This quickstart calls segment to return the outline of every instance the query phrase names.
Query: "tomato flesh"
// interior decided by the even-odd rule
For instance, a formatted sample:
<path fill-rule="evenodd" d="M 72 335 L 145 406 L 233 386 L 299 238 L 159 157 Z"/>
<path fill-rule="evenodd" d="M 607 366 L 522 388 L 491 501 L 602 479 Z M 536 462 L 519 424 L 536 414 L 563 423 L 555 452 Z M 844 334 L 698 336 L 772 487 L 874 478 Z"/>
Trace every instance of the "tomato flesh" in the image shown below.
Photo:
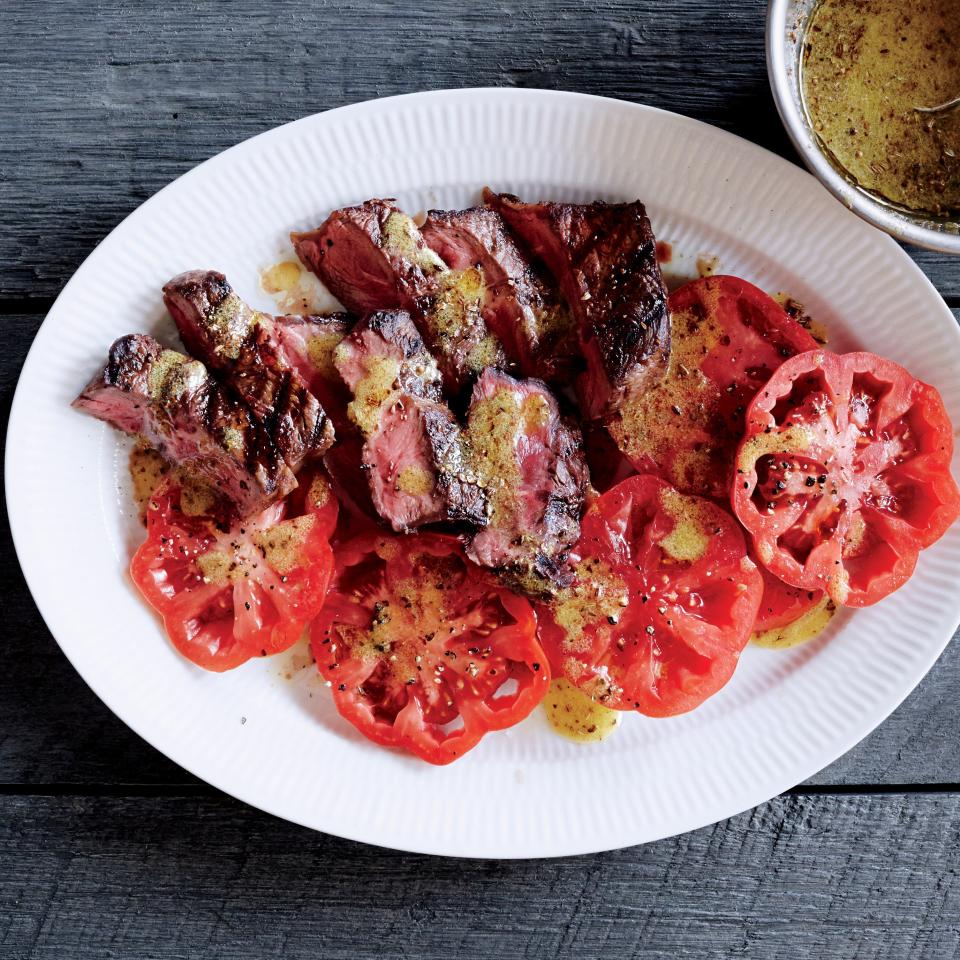
<path fill-rule="evenodd" d="M 638 396 L 629 396 L 607 428 L 618 445 L 640 473 L 658 473 L 681 491 L 723 499 L 727 496 L 736 448 L 743 435 L 745 407 L 785 358 L 817 347 L 814 338 L 773 299 L 749 282 L 731 276 L 711 276 L 683 285 L 669 296 L 672 347 L 670 361 L 664 379 Z"/>
<path fill-rule="evenodd" d="M 825 594 L 823 590 L 808 590 L 787 584 L 780 580 L 761 565 L 758 565 L 763 581 L 763 593 L 753 630 L 755 635 L 789 626 L 816 608 L 823 602 Z"/>
<path fill-rule="evenodd" d="M 720 689 L 731 677 L 754 624 L 762 590 L 761 576 L 747 555 L 744 539 L 733 518 L 714 502 L 680 493 L 659 477 L 643 475 L 626 479 L 593 502 L 583 520 L 581 536 L 575 551 L 578 558 L 575 583 L 554 604 L 539 606 L 540 634 L 555 674 L 561 674 L 605 706 L 666 717 L 691 710 Z"/>
<path fill-rule="evenodd" d="M 960 493 L 949 471 L 953 447 L 952 428 L 938 392 L 891 361 L 866 353 L 837 355 L 817 349 L 785 361 L 751 403 L 732 488 L 733 509 L 751 535 L 758 559 L 779 579 L 806 590 L 826 590 L 836 603 L 862 607 L 880 600 L 905 582 L 914 569 L 919 551 L 937 540 L 960 513 Z"/>
<path fill-rule="evenodd" d="M 322 476 L 302 478 L 300 487 L 287 498 L 246 521 L 229 525 L 210 515 L 188 515 L 181 506 L 181 486 L 171 481 L 156 491 L 147 504 L 147 538 L 131 559 L 131 577 L 149 604 L 159 613 L 171 642 L 180 653 L 201 667 L 217 672 L 235 668 L 253 657 L 278 653 L 294 643 L 322 606 L 333 564 L 329 540 L 337 521 L 337 503 Z"/>
<path fill-rule="evenodd" d="M 421 533 L 413 536 L 362 536 L 337 548 L 337 567 L 326 605 L 311 629 L 311 644 L 318 668 L 330 685 L 338 711 L 363 734 L 378 743 L 404 748 L 435 765 L 454 761 L 477 744 L 488 731 L 506 728 L 524 719 L 546 694 L 550 676 L 547 660 L 536 638 L 536 619 L 529 601 L 502 587 L 466 558 L 456 538 Z"/>

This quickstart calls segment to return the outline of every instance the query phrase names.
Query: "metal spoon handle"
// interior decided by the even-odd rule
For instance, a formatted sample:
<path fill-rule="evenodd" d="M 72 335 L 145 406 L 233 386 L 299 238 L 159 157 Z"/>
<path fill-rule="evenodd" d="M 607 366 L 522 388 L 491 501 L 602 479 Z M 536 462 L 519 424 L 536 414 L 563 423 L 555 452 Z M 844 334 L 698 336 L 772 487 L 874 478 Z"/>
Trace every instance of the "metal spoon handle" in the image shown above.
<path fill-rule="evenodd" d="M 915 106 L 914 110 L 918 112 L 930 114 L 948 110 L 956 106 L 960 105 L 960 96 L 957 97 L 935 106 L 926 107 L 920 106 Z"/>

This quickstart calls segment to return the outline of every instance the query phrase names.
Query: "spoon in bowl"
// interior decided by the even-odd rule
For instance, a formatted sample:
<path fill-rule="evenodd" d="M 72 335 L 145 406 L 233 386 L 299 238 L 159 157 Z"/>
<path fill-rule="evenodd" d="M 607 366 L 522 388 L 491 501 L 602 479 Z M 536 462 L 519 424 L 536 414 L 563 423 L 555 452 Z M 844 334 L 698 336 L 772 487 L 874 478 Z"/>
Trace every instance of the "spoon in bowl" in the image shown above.
<path fill-rule="evenodd" d="M 928 107 L 922 106 L 915 106 L 913 109 L 918 112 L 926 114 L 936 114 L 945 112 L 955 107 L 960 106 L 960 95 L 954 98 L 938 105 Z"/>

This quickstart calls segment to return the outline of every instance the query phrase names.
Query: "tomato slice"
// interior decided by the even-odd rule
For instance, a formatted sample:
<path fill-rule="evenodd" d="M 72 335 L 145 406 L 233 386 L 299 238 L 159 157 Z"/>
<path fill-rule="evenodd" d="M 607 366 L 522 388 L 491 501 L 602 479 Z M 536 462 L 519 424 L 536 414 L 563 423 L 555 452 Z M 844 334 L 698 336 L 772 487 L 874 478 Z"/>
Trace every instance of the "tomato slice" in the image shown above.
<path fill-rule="evenodd" d="M 726 499 L 737 446 L 743 437 L 745 407 L 786 357 L 818 347 L 813 337 L 774 300 L 749 282 L 732 276 L 711 276 L 688 283 L 669 295 L 672 340 L 670 364 L 662 381 L 642 394 L 627 398 L 607 429 L 640 473 L 658 473 L 683 492 Z"/>
<path fill-rule="evenodd" d="M 230 527 L 208 514 L 188 515 L 183 509 L 179 482 L 165 483 L 150 499 L 147 506 L 147 538 L 131 559 L 131 577 L 147 601 L 159 613 L 171 642 L 181 654 L 207 670 L 222 671 L 236 667 L 253 657 L 277 653 L 292 645 L 321 608 L 334 564 L 329 539 L 337 523 L 337 503 L 325 479 L 320 475 L 301 477 L 300 486 L 285 500 L 274 504 L 258 516 Z"/>
<path fill-rule="evenodd" d="M 808 590 L 786 584 L 760 565 L 759 569 L 763 582 L 763 592 L 753 631 L 754 635 L 762 634 L 789 626 L 822 604 L 826 596 L 823 590 Z"/>
<path fill-rule="evenodd" d="M 828 626 L 837 609 L 835 604 L 823 590 L 808 590 L 786 584 L 761 565 L 749 549 L 748 554 L 757 565 L 763 581 L 763 591 L 760 605 L 750 641 L 757 646 L 773 649 L 786 649 L 811 641 Z"/>
<path fill-rule="evenodd" d="M 826 590 L 834 602 L 861 607 L 880 600 L 906 581 L 914 569 L 919 551 L 939 538 L 960 513 L 960 493 L 949 471 L 953 447 L 952 428 L 938 392 L 893 362 L 865 352 L 836 355 L 819 349 L 785 361 L 751 403 L 732 488 L 733 510 L 751 535 L 758 559 L 775 575 L 789 584 L 809 590 Z"/>
<path fill-rule="evenodd" d="M 661 717 L 684 713 L 696 707 L 727 683 L 753 628 L 763 587 L 760 574 L 746 553 L 745 538 L 728 512 L 711 501 L 680 493 L 660 478 L 643 474 L 625 480 L 593 502 L 583 520 L 575 582 L 553 605 L 539 607 L 540 635 L 555 674 L 560 674 L 608 707 Z"/>
<path fill-rule="evenodd" d="M 536 619 L 529 601 L 498 585 L 487 573 L 467 559 L 455 537 L 422 534 L 410 536 L 362 536 L 337 548 L 336 570 L 325 607 L 311 628 L 312 648 L 319 670 L 331 687 L 338 711 L 363 734 L 377 743 L 404 748 L 433 764 L 447 764 L 473 748 L 488 731 L 509 727 L 526 717 L 545 695 L 551 678 L 547 661 L 536 637 Z"/>

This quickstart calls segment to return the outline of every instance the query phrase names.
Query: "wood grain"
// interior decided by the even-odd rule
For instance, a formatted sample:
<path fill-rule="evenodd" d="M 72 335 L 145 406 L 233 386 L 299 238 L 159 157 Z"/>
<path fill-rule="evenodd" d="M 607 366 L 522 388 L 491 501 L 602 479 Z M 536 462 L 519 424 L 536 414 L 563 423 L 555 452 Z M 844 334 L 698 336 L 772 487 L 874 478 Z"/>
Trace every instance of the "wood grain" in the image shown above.
<path fill-rule="evenodd" d="M 791 794 L 718 825 L 656 844 L 591 857 L 526 863 L 453 861 L 393 853 L 314 834 L 249 809 L 198 782 L 127 730 L 80 680 L 42 624 L 14 558 L 5 509 L 0 512 L 0 567 L 5 655 L 0 677 L 0 957 L 46 960 L 101 958 L 400 958 L 486 960 L 497 958 L 824 958 L 938 960 L 960 954 L 960 898 L 956 870 L 960 848 L 959 646 L 954 644 L 899 710 L 859 746 Z M 6 336 L 0 359 L 0 415 L 4 432 L 16 378 L 43 311 L 94 245 L 141 202 L 196 163 L 247 137 L 302 115 L 374 97 L 431 88 L 498 85 L 575 90 L 652 104 L 714 123 L 794 159 L 770 98 L 763 59 L 764 0 L 724 3 L 699 0 L 492 0 L 474 7 L 450 0 L 417 5 L 386 0 L 212 4 L 175 0 L 159 5 L 117 0 L 46 0 L 0 8 L 0 317 Z M 939 290 L 960 308 L 960 269 L 943 255 L 910 250 Z"/>
<path fill-rule="evenodd" d="M 669 840 L 588 858 L 519 862 L 460 861 L 399 854 L 314 834 L 219 798 L 118 799 L 9 797 L 0 800 L 0 950 L 10 958 L 179 958 L 196 957 L 361 960 L 479 958 L 647 958 L 651 960 L 758 957 L 822 960 L 829 957 L 880 960 L 947 960 L 960 950 L 959 797 L 915 796 L 781 798 L 726 822 Z"/>
<path fill-rule="evenodd" d="M 225 6 L 178 0 L 155 6 L 103 0 L 92 17 L 86 0 L 48 0 L 35 4 L 5 4 L 0 7 L 0 34 L 7 40 L 0 56 L 0 244 L 0 297 L 48 299 L 56 294 L 97 242 L 147 197 L 200 161 L 245 138 L 306 114 L 378 96 L 427 89 L 491 85 L 574 90 L 647 103 L 709 121 L 793 158 L 768 89 L 763 50 L 764 0 L 712 4 L 694 0 L 602 0 L 586 5 L 576 0 L 495 0 L 472 6 L 453 0 L 399 6 L 389 0 L 305 3 L 295 0 Z M 960 298 L 960 273 L 948 257 L 923 252 L 916 258 L 945 296 Z"/>
<path fill-rule="evenodd" d="M 198 781 L 157 752 L 118 720 L 83 683 L 56 645 L 35 608 L 13 553 L 4 505 L 0 518 L 0 573 L 4 587 L 5 658 L 0 677 L 0 784 L 57 784 L 68 790 L 71 786 L 164 784 L 198 787 Z M 960 741 L 955 734 L 960 724 L 960 703 L 955 692 L 960 684 L 960 644 L 955 643 L 899 709 L 862 743 L 809 781 L 807 786 L 874 784 L 960 784 Z M 5 433 L 8 412 L 19 369 L 41 318 L 30 315 L 3 316 L 9 347 L 0 356 L 0 415 Z"/>

